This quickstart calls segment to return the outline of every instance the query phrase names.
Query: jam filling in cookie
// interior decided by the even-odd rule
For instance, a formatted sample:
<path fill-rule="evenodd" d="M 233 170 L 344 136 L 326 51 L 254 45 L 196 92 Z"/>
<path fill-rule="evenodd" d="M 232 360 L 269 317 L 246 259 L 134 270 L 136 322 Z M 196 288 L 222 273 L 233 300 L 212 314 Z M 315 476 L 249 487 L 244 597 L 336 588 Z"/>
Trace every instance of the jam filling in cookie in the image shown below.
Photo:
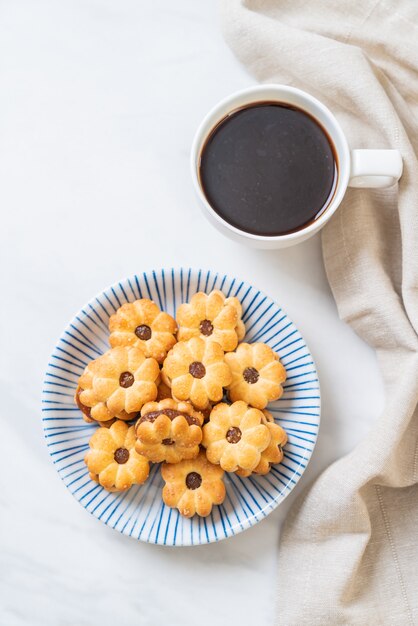
<path fill-rule="evenodd" d="M 147 325 L 146 324 L 142 324 L 142 325 L 137 326 L 134 332 L 137 337 L 143 341 L 148 341 L 152 336 L 152 332 L 151 328 Z"/>
<path fill-rule="evenodd" d="M 200 322 L 199 327 L 201 334 L 207 337 L 211 336 L 214 330 L 214 327 L 210 320 L 206 319 L 205 319 Z"/>
<path fill-rule="evenodd" d="M 196 472 L 190 472 L 186 477 L 186 485 L 188 489 L 193 490 L 194 490 L 200 487 L 202 483 L 202 478 L 200 474 Z"/>
<path fill-rule="evenodd" d="M 196 362 L 191 363 L 189 367 L 189 373 L 195 378 L 199 379 L 203 378 L 206 374 L 206 369 L 203 363 L 195 361 Z"/>
<path fill-rule="evenodd" d="M 117 448 L 114 454 L 114 458 L 117 463 L 120 464 L 124 464 L 128 461 L 129 457 L 129 450 L 125 448 L 121 447 L 122 448 Z"/>
<path fill-rule="evenodd" d="M 258 370 L 253 367 L 248 367 L 244 369 L 243 374 L 244 381 L 250 384 L 255 384 L 258 380 L 260 376 Z"/>
<path fill-rule="evenodd" d="M 241 439 L 242 435 L 242 431 L 237 427 L 232 427 L 227 431 L 226 435 L 226 439 L 230 444 L 234 444 L 238 443 Z"/>
<path fill-rule="evenodd" d="M 119 385 L 124 388 L 128 388 L 132 386 L 135 380 L 133 374 L 130 372 L 125 372 L 121 373 L 119 379 Z"/>
<path fill-rule="evenodd" d="M 189 425 L 195 424 L 200 426 L 200 422 L 198 418 L 183 411 L 175 409 L 167 408 L 168 409 L 163 409 L 152 411 L 141 416 L 138 422 L 139 423 L 144 421 L 153 422 L 161 415 L 165 415 L 172 420 L 176 417 L 180 415 L 185 418 Z"/>

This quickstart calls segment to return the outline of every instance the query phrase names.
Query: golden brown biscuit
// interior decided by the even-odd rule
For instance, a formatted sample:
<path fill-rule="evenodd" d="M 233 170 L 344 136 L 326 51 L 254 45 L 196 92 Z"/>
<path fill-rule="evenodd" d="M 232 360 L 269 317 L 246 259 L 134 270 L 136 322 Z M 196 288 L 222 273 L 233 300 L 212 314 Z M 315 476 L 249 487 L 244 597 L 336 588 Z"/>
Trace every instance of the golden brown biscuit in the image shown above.
<path fill-rule="evenodd" d="M 148 299 L 141 299 L 131 303 L 127 303 L 121 306 L 114 315 L 110 316 L 109 325 L 110 335 L 109 340 L 111 347 L 124 346 L 133 346 L 140 347 L 144 350 L 147 357 L 151 357 L 162 363 L 167 353 L 176 342 L 177 323 L 169 314 L 162 312 L 154 302 Z"/>
<path fill-rule="evenodd" d="M 269 446 L 271 439 L 271 434 L 261 411 L 250 406 L 242 401 L 237 401 L 230 405 L 221 403 L 215 406 L 211 413 L 209 422 L 204 425 L 202 445 L 205 447 L 208 460 L 215 464 L 220 464 L 225 471 L 234 472 L 238 470 L 253 471 L 259 464 L 261 460 L 261 453 Z"/>
<path fill-rule="evenodd" d="M 216 342 L 207 342 L 199 337 L 195 337 L 185 342 L 178 342 L 169 353 L 163 365 L 162 373 L 163 381 L 171 387 L 173 398 L 180 400 L 189 400 L 197 409 L 206 409 L 211 402 L 217 402 L 223 398 L 223 387 L 231 383 L 232 379 L 230 370 L 224 359 L 224 353 L 220 345 Z"/>
<path fill-rule="evenodd" d="M 138 454 L 135 450 L 135 426 L 129 426 L 123 421 L 118 420 L 108 428 L 100 427 L 95 431 L 89 442 L 90 449 L 85 456 L 85 462 L 89 470 L 91 478 L 110 491 L 123 491 L 135 484 L 141 484 L 145 482 L 149 473 L 149 464 L 146 458 Z"/>
<path fill-rule="evenodd" d="M 142 350 L 135 347 L 117 347 L 110 350 L 97 359 L 88 364 L 78 383 L 79 390 L 76 394 L 76 403 L 82 406 L 83 416 L 98 422 L 107 422 L 115 417 L 128 420 L 133 419 L 145 403 L 154 400 L 157 395 L 157 383 L 160 373 L 157 361 L 152 358 L 146 358 Z"/>
<path fill-rule="evenodd" d="M 170 397 L 159 402 L 150 402 L 143 406 L 140 417 L 136 424 L 136 434 L 137 438 L 136 451 L 153 462 L 160 462 L 177 463 L 184 459 L 190 459 L 198 456 L 202 433 L 203 415 L 195 410 L 189 402 L 178 402 Z"/>
<path fill-rule="evenodd" d="M 228 395 L 232 402 L 242 400 L 259 409 L 264 409 L 269 402 L 279 399 L 283 392 L 282 384 L 286 379 L 286 372 L 277 355 L 269 346 L 263 343 L 256 343 L 252 344 L 241 343 L 235 352 L 226 354 L 225 359 L 231 369 L 232 375 L 232 381 L 228 388 Z"/>
<path fill-rule="evenodd" d="M 241 304 L 238 299 L 234 297 L 226 298 L 221 291 L 216 290 L 207 295 L 202 292 L 196 293 L 191 299 L 190 303 L 184 303 L 178 307 L 176 317 L 179 328 L 177 336 L 178 341 L 186 341 L 193 337 L 199 337 L 205 340 L 218 342 L 224 351 L 231 351 L 235 349 L 239 340 L 245 336 L 245 327 L 241 318 L 242 310 Z"/>
<path fill-rule="evenodd" d="M 246 470 L 237 470 L 237 474 L 244 477 L 248 476 L 252 473 L 263 475 L 267 474 L 271 470 L 271 465 L 280 463 L 283 459 L 283 448 L 287 442 L 287 435 L 283 428 L 274 422 L 273 416 L 267 411 L 263 411 L 264 416 L 264 420 L 270 432 L 271 438 L 270 444 L 268 446 L 261 454 L 260 463 L 254 468 L 253 472 Z"/>
<path fill-rule="evenodd" d="M 209 515 L 214 504 L 221 504 L 225 497 L 225 487 L 223 481 L 223 471 L 220 466 L 211 464 L 207 459 L 205 454 L 202 450 L 195 459 L 182 461 L 176 464 L 162 464 L 161 473 L 166 484 L 163 488 L 162 495 L 164 503 L 168 506 L 179 510 L 180 514 L 186 517 L 191 517 L 196 514 L 204 517 Z"/>

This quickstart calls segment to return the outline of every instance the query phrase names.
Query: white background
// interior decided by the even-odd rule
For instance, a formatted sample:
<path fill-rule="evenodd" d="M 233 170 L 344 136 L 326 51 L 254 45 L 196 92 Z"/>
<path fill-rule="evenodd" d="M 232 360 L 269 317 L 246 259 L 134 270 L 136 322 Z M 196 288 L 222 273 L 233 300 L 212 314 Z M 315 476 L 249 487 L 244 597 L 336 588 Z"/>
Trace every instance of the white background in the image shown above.
<path fill-rule="evenodd" d="M 156 1 L 118 0 L 2 0 L 0 4 L 0 151 L 1 357 L 0 622 L 2 626 L 179 625 L 273 624 L 276 613 L 275 590 L 281 578 L 277 546 L 281 524 L 291 503 L 325 466 L 348 451 L 360 440 L 382 408 L 383 393 L 374 355 L 339 319 L 324 275 L 319 236 L 292 249 L 276 252 L 253 251 L 223 238 L 204 220 L 194 196 L 189 173 L 189 151 L 194 131 L 203 116 L 221 97 L 255 82 L 236 61 L 221 37 L 215 3 L 201 0 Z M 139 271 L 180 264 L 213 269 L 242 277 L 278 300 L 303 333 L 316 360 L 322 386 L 323 412 L 319 441 L 309 468 L 292 495 L 260 525 L 222 543 L 198 548 L 172 549 L 143 544 L 119 535 L 86 513 L 65 489 L 51 463 L 43 437 L 40 418 L 40 391 L 44 370 L 55 341 L 74 313 L 93 295 L 115 281 Z M 300 601 L 295 570 L 295 602 Z"/>

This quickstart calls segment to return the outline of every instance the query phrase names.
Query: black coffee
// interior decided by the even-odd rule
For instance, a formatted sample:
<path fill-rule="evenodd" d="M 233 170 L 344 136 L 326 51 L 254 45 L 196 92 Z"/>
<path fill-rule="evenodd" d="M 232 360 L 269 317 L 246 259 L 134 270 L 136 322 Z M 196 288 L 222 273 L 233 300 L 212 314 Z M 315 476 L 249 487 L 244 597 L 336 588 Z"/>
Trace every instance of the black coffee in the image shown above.
<path fill-rule="evenodd" d="M 241 230 L 258 235 L 272 236 L 285 234 L 301 229 L 319 217 L 327 207 L 333 195 L 337 177 L 336 161 L 331 143 L 322 127 L 311 117 L 300 109 L 275 103 L 261 103 L 244 108 L 230 114 L 214 128 L 202 149 L 200 167 L 200 181 L 205 194 L 213 209 L 225 220 Z"/>

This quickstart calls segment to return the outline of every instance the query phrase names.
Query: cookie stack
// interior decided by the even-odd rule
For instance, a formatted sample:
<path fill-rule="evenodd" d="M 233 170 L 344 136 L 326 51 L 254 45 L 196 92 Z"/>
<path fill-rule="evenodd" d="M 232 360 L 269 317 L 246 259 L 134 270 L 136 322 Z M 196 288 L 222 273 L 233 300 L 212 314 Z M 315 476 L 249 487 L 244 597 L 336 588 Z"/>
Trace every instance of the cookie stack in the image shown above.
<path fill-rule="evenodd" d="M 79 380 L 75 400 L 85 420 L 100 425 L 89 441 L 90 448 L 85 459 L 91 478 L 110 491 L 121 491 L 145 482 L 149 474 L 149 463 L 162 463 L 161 470 L 165 485 L 161 494 L 165 503 L 187 517 L 209 515 L 214 504 L 221 504 L 225 498 L 224 472 L 234 472 L 241 476 L 269 473 L 272 464 L 281 462 L 287 437 L 285 431 L 276 424 L 266 408 L 269 402 L 276 400 L 282 395 L 286 372 L 277 355 L 264 343 L 240 343 L 245 334 L 241 304 L 236 297 L 228 297 L 216 290 L 208 294 L 197 292 L 188 303 L 180 304 L 175 319 L 162 310 L 151 300 L 143 299 L 122 305 L 109 320 L 109 350 L 97 359 L 89 363 Z"/>

